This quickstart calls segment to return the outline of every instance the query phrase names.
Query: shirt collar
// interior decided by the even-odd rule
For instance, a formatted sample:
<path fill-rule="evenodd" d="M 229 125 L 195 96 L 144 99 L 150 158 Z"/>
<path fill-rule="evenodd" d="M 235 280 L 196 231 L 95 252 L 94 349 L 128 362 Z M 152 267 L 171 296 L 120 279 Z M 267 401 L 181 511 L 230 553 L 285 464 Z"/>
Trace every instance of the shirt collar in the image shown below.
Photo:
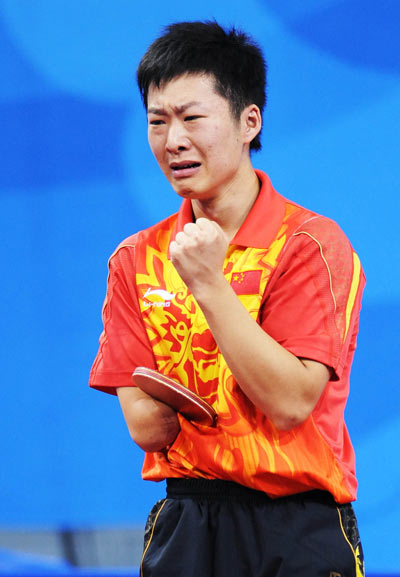
<path fill-rule="evenodd" d="M 285 212 L 285 200 L 280 194 L 275 191 L 269 178 L 264 172 L 256 169 L 255 172 L 260 181 L 261 187 L 255 202 L 246 218 L 230 244 L 235 245 L 257 248 L 261 248 L 268 247 L 274 240 L 280 228 Z M 180 208 L 175 228 L 172 235 L 172 241 L 178 232 L 183 230 L 184 225 L 189 222 L 193 222 L 193 213 L 190 199 L 184 199 Z"/>

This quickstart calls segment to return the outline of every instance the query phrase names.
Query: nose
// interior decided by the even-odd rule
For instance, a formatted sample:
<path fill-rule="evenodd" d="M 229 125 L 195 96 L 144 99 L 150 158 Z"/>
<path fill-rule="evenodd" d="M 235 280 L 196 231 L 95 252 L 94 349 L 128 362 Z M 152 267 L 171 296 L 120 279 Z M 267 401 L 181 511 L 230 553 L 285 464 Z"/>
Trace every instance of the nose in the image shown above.
<path fill-rule="evenodd" d="M 190 144 L 185 128 L 181 122 L 173 122 L 169 125 L 166 143 L 166 147 L 167 151 L 171 153 L 175 153 L 189 148 Z"/>

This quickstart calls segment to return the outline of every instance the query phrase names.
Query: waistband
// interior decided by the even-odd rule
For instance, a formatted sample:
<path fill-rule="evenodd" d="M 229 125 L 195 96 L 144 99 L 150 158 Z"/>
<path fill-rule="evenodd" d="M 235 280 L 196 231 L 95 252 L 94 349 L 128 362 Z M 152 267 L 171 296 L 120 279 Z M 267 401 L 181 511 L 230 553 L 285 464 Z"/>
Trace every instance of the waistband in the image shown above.
<path fill-rule="evenodd" d="M 187 498 L 202 500 L 229 501 L 236 501 L 254 503 L 259 503 L 300 502 L 316 502 L 335 505 L 334 497 L 328 492 L 321 490 L 314 490 L 276 498 L 271 498 L 264 492 L 249 488 L 231 481 L 227 481 L 218 479 L 196 479 L 168 478 L 166 482 L 167 497 L 172 499 Z"/>

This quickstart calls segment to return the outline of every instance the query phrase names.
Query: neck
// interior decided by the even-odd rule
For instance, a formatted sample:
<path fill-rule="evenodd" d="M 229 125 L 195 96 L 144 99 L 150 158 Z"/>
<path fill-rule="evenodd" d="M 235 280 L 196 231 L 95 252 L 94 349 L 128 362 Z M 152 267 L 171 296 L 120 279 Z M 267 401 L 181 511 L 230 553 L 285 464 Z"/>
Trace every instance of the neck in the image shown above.
<path fill-rule="evenodd" d="M 222 194 L 217 197 L 202 200 L 196 199 L 192 199 L 192 207 L 195 219 L 202 217 L 217 222 L 231 242 L 246 218 L 252 207 L 259 193 L 260 185 L 258 178 L 253 169 L 251 169 L 251 173 L 226 189 Z"/>

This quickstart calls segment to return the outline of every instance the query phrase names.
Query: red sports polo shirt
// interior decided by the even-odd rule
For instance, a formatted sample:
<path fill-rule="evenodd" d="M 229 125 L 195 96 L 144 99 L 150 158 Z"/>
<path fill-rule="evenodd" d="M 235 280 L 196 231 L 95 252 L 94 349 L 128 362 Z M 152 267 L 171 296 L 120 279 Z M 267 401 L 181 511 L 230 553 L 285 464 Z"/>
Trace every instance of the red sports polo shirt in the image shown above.
<path fill-rule="evenodd" d="M 262 186 L 258 197 L 244 223 L 230 244 L 224 264 L 224 273 L 242 303 L 268 334 L 296 356 L 316 360 L 332 368 L 332 377 L 309 418 L 294 430 L 282 432 L 247 399 L 235 380 L 217 346 L 201 310 L 168 258 L 169 244 L 193 217 L 190 201 L 184 199 L 179 213 L 123 241 L 110 259 L 107 295 L 103 311 L 104 330 L 100 338 L 100 347 L 91 371 L 90 386 L 113 394 L 119 386 L 132 386 L 131 374 L 138 365 L 154 368 L 176 379 L 212 404 L 219 416 L 216 428 L 190 422 L 179 415 L 181 430 L 168 453 L 146 453 L 142 473 L 144 479 L 161 480 L 167 477 L 219 478 L 234 481 L 277 497 L 314 489 L 328 490 L 340 504 L 356 499 L 356 484 L 353 451 L 343 416 L 349 389 L 349 374 L 355 348 L 361 298 L 365 280 L 359 260 L 346 237 L 336 223 L 301 207 L 277 194 L 264 172 L 256 171 Z"/>

